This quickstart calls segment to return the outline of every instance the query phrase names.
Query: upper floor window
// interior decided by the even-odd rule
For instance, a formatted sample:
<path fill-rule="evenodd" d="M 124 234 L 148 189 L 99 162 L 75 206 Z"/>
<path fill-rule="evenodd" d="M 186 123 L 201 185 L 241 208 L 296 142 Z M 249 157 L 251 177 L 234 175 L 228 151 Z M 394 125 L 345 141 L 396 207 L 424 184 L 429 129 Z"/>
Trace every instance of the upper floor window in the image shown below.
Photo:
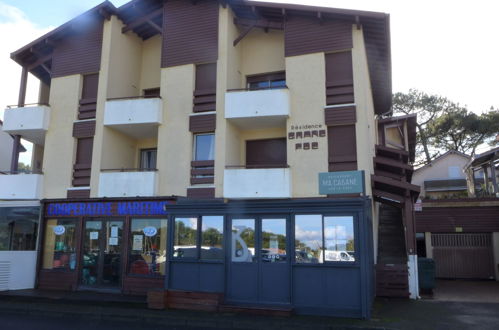
<path fill-rule="evenodd" d="M 287 166 L 287 153 L 286 138 L 275 138 L 273 139 L 251 140 L 246 141 L 246 168 L 281 168 Z"/>
<path fill-rule="evenodd" d="M 141 151 L 140 164 L 140 169 L 145 170 L 151 170 L 156 169 L 157 149 L 142 149 Z"/>
<path fill-rule="evenodd" d="M 160 97 L 160 88 L 158 87 L 159 88 L 155 88 L 145 89 L 143 90 L 143 94 L 144 98 L 153 98 Z"/>
<path fill-rule="evenodd" d="M 195 135 L 194 148 L 194 161 L 214 160 L 215 136 L 213 132 L 208 134 L 199 134 Z"/>
<path fill-rule="evenodd" d="M 286 87 L 286 83 L 285 72 L 278 72 L 261 74 L 255 75 L 247 76 L 247 88 L 251 90 L 265 89 L 282 88 Z"/>

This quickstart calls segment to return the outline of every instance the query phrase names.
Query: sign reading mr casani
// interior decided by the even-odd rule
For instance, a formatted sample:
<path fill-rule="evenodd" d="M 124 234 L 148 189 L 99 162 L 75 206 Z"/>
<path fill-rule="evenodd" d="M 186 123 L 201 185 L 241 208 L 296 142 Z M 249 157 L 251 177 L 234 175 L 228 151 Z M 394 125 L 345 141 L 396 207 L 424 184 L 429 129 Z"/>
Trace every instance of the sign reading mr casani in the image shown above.
<path fill-rule="evenodd" d="M 364 171 L 341 171 L 339 172 L 333 172 L 319 173 L 319 194 L 323 195 L 342 194 L 364 193 Z"/>

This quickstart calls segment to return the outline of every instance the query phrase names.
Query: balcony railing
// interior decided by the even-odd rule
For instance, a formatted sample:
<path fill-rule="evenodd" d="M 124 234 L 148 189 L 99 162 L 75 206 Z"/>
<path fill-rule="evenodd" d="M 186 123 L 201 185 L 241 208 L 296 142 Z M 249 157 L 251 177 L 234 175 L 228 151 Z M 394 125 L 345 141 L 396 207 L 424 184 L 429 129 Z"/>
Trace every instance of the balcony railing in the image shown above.
<path fill-rule="evenodd" d="M 43 174 L 40 172 L 31 172 L 27 173 L 18 171 L 19 172 L 0 172 L 0 200 L 4 199 L 7 200 L 34 200 L 42 198 L 43 186 Z"/>
<path fill-rule="evenodd" d="M 129 169 L 122 168 L 118 169 L 102 169 L 99 178 L 99 182 L 98 197 L 151 197 L 157 195 L 157 181 L 158 177 L 157 173 L 157 169 Z"/>
<path fill-rule="evenodd" d="M 42 104 L 37 103 L 33 104 L 27 104 L 22 107 L 8 106 L 4 113 L 3 131 L 13 135 L 19 135 L 24 139 L 39 145 L 44 145 L 45 141 L 45 135 L 49 125 L 50 119 L 50 106 L 47 104 Z"/>
<path fill-rule="evenodd" d="M 224 171 L 224 198 L 290 198 L 292 197 L 291 186 L 291 172 L 289 166 L 277 168 L 249 168 L 238 166 L 228 166 Z"/>
<path fill-rule="evenodd" d="M 142 97 L 132 97 L 108 99 L 105 105 L 104 125 L 120 131 L 125 134 L 138 139 L 155 137 L 157 134 L 157 126 L 162 123 L 162 101 L 161 97 Z"/>
<path fill-rule="evenodd" d="M 289 90 L 285 88 L 273 89 L 257 89 L 229 90 L 225 96 L 225 118 L 241 127 L 250 129 L 255 128 L 278 127 L 285 125 L 286 120 L 289 116 L 290 110 Z"/>

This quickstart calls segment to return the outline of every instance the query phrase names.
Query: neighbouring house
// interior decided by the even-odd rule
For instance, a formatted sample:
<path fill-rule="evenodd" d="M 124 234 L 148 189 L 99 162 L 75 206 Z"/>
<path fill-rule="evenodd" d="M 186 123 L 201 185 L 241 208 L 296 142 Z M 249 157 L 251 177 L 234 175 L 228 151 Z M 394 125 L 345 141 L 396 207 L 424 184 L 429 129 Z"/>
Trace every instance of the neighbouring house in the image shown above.
<path fill-rule="evenodd" d="M 426 198 L 422 202 L 422 209 L 415 212 L 416 220 L 416 230 L 418 255 L 435 259 L 436 277 L 447 279 L 494 279 L 499 280 L 499 200 L 495 194 L 497 192 L 499 147 L 489 151 L 467 159 L 462 155 L 450 157 L 445 154 L 434 161 L 432 167 L 426 166 L 416 172 L 412 183 L 416 183 L 417 175 L 421 175 L 419 180 L 424 180 L 424 190 L 421 195 L 426 194 Z M 436 194 L 434 181 L 427 181 L 428 177 L 435 173 L 445 173 L 446 167 L 450 173 L 456 171 L 450 167 L 455 165 L 460 167 L 460 172 L 466 178 L 448 180 L 451 184 L 444 188 L 446 192 L 442 194 L 441 190 Z M 459 188 L 459 194 L 452 194 L 451 189 Z M 439 183 L 439 189 L 443 186 Z"/>
<path fill-rule="evenodd" d="M 476 155 L 466 164 L 465 169 L 467 176 L 469 195 L 475 197 L 485 197 L 490 196 L 495 197 L 499 197 L 499 146 L 486 152 Z M 477 172 L 479 177 L 480 181 L 477 180 Z"/>
<path fill-rule="evenodd" d="M 238 306 L 262 308 L 273 307 L 304 314 L 321 314 L 348 317 L 369 317 L 374 295 L 418 297 L 414 205 L 420 187 L 411 183 L 416 135 L 416 116 L 391 117 L 391 67 L 389 15 L 383 13 L 249 1 L 134 0 L 116 9 L 108 0 L 10 54 L 23 69 L 20 96 L 24 94 L 28 71 L 41 81 L 39 105 L 25 106 L 21 96 L 18 108 L 6 110 L 4 130 L 34 143 L 33 164 L 41 164 L 42 174 L 0 176 L 0 199 L 42 199 L 37 270 L 31 270 L 39 289 L 92 290 L 145 296 L 166 289 L 166 304 L 173 308 L 199 308 L 199 303 L 212 310 L 237 310 Z"/>
<path fill-rule="evenodd" d="M 464 170 L 471 157 L 458 151 L 450 150 L 439 156 L 429 163 L 415 170 L 412 180 L 413 184 L 421 186 L 421 190 L 420 197 L 428 199 L 451 198 L 468 197 L 466 176 Z"/>

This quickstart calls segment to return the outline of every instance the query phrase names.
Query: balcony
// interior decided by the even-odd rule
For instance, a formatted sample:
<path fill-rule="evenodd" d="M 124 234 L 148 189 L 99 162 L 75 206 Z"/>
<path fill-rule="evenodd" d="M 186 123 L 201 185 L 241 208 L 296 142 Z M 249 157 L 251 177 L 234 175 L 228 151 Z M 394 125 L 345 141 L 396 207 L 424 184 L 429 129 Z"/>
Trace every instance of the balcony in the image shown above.
<path fill-rule="evenodd" d="M 36 200 L 42 198 L 43 188 L 43 174 L 11 174 L 0 172 L 0 200 Z"/>
<path fill-rule="evenodd" d="M 291 174 L 289 168 L 253 168 L 249 169 L 243 168 L 227 168 L 224 172 L 224 198 L 232 198 L 236 199 L 241 198 L 292 198 L 291 187 Z"/>
<path fill-rule="evenodd" d="M 34 104 L 16 108 L 9 108 L 5 110 L 4 115 L 3 131 L 13 135 L 20 135 L 24 139 L 38 145 L 44 145 L 45 139 L 45 135 L 48 129 L 50 118 L 50 107 L 47 105 Z"/>
<path fill-rule="evenodd" d="M 162 99 L 158 97 L 148 98 L 130 98 L 110 99 L 105 103 L 104 125 L 119 131 L 127 135 L 137 139 L 152 138 L 157 136 L 157 126 L 162 123 Z"/>
<path fill-rule="evenodd" d="M 144 171 L 132 169 L 123 169 L 119 170 L 103 170 L 100 174 L 98 194 L 98 197 L 151 197 L 157 195 L 157 172 L 154 170 L 150 170 Z"/>
<path fill-rule="evenodd" d="M 241 128 L 246 129 L 277 127 L 284 126 L 289 115 L 290 109 L 289 91 L 286 87 L 281 89 L 245 90 L 240 90 L 228 91 L 225 95 L 225 118 L 229 120 Z"/>

